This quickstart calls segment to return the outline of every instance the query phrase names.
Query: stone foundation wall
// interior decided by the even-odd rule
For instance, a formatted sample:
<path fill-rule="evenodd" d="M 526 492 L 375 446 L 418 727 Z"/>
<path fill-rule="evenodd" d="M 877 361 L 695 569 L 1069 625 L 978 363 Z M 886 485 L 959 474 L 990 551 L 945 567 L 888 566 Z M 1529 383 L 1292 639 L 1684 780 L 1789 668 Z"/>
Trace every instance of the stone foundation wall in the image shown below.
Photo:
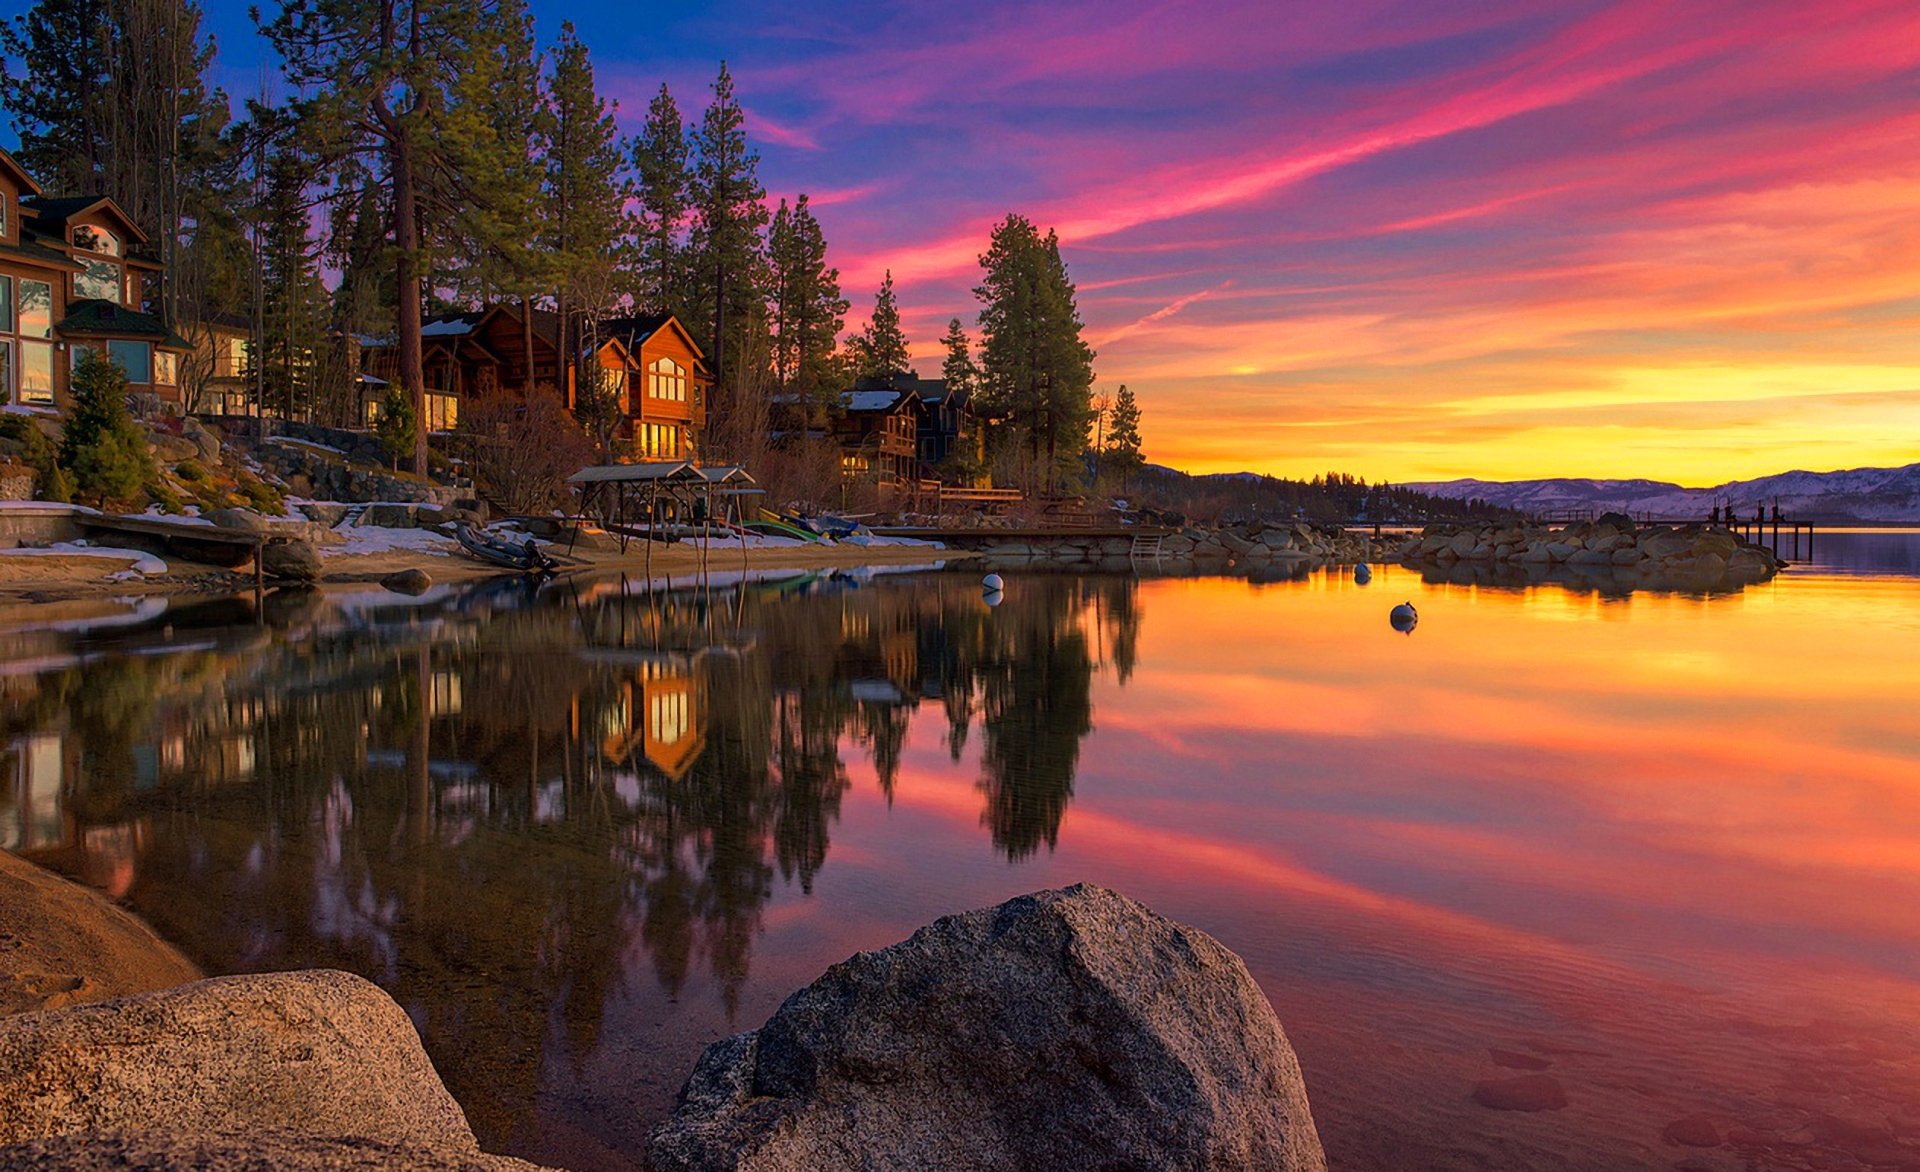
<path fill-rule="evenodd" d="M 0 510 L 0 549 L 28 546 L 40 546 L 78 539 L 85 535 L 74 519 L 76 513 L 73 507 L 55 503 L 38 503 L 24 508 L 16 507 Z"/>

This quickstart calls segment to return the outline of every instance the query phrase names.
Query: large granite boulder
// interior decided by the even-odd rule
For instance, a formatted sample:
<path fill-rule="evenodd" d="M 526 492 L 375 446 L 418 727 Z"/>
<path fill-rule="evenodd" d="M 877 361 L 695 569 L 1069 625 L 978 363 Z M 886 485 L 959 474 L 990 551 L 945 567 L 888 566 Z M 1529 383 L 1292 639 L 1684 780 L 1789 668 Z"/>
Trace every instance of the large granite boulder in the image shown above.
<path fill-rule="evenodd" d="M 941 919 L 898 945 L 852 957 L 788 999 L 762 1028 L 709 1046 L 682 1092 L 675 1114 L 651 1138 L 656 1170 L 1153 1168 L 1305 1170 L 1325 1167 L 1297 1060 L 1269 1004 L 1237 956 L 1204 933 L 1171 922 L 1113 891 L 1080 884 Z"/>
<path fill-rule="evenodd" d="M 223 508 L 203 513 L 202 518 L 217 527 L 222 528 L 255 533 L 265 533 L 270 529 L 266 519 L 256 511 L 242 508 Z"/>
<path fill-rule="evenodd" d="M 162 1131 L 183 1136 L 241 1134 L 260 1128 L 324 1137 L 355 1137 L 464 1152 L 478 1152 L 463 1113 L 438 1079 L 405 1012 L 378 987 L 341 971 L 316 971 L 219 978 L 114 1001 L 0 1019 L 0 1145 L 105 1131 Z"/>
<path fill-rule="evenodd" d="M 147 992 L 201 979 L 200 970 L 148 926 L 101 895 L 0 851 L 0 1015 L 34 1012 Z"/>
<path fill-rule="evenodd" d="M 250 1129 L 243 1135 L 191 1136 L 162 1132 L 113 1133 L 60 1136 L 0 1148 L 0 1168 L 58 1168 L 68 1172 L 103 1172 L 136 1168 L 145 1172 L 197 1172 L 209 1168 L 273 1170 L 277 1172 L 353 1172 L 404 1168 L 422 1172 L 539 1172 L 535 1164 L 472 1150 L 394 1143 L 354 1137 L 317 1137 Z"/>
<path fill-rule="evenodd" d="M 308 582 L 316 580 L 321 572 L 322 564 L 316 547 L 307 540 L 279 541 L 265 546 L 262 552 L 262 568 L 265 575 L 279 579 Z"/>

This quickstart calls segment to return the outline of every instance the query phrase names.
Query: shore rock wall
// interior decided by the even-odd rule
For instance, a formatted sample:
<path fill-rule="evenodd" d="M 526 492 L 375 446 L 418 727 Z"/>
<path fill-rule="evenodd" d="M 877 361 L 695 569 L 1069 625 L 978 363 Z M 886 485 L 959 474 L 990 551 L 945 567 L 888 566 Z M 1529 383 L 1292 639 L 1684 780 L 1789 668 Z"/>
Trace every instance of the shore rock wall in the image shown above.
<path fill-rule="evenodd" d="M 1711 525 L 1639 526 L 1625 516 L 1617 514 L 1555 530 L 1540 526 L 1431 526 L 1395 549 L 1395 559 L 1413 568 L 1450 567 L 1463 563 L 1547 571 L 1557 568 L 1648 585 L 1664 584 L 1735 587 L 1768 580 L 1785 565 L 1770 549 L 1746 541 L 1730 530 Z"/>
<path fill-rule="evenodd" d="M 1347 564 L 1382 556 L 1391 546 L 1377 545 L 1364 534 L 1301 522 L 1254 523 L 1213 528 L 1190 527 L 1161 535 L 1157 556 L 1140 552 L 1134 535 L 1062 530 L 1042 535 L 997 534 L 991 529 L 942 532 L 940 538 L 952 547 L 978 552 L 991 563 L 1007 565 L 1047 564 L 1070 569 L 1126 569 L 1138 562 L 1141 569 L 1156 566 L 1177 571 L 1215 571 L 1238 568 L 1256 571 L 1332 563 Z"/>

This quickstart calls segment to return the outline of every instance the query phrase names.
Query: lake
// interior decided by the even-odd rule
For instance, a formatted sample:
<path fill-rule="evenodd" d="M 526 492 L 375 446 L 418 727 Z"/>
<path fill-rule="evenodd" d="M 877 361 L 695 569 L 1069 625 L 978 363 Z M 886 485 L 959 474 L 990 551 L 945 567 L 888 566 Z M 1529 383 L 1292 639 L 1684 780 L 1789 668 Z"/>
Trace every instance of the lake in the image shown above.
<path fill-rule="evenodd" d="M 741 584 L 499 583 L 412 599 L 377 591 L 125 604 L 106 616 L 73 606 L 0 618 L 0 845 L 110 891 L 214 973 L 329 965 L 369 976 L 404 1005 L 487 1149 L 580 1168 L 630 1168 L 705 1044 L 763 1021 L 786 995 L 853 951 L 892 943 L 936 916 L 1086 879 L 1209 931 L 1248 961 L 1294 1041 L 1334 1168 L 1844 1168 L 1920 1165 L 1920 534 L 1822 534 L 1812 563 L 1745 592 L 1707 596 L 1449 585 L 1384 566 L 1364 588 L 1337 569 L 1278 583 L 1010 572 L 1001 605 L 983 603 L 974 570 L 773 576 Z M 1496 1110 L 1475 1087 L 1537 1073 L 1565 1092 L 1558 1110 Z M 1391 629 L 1387 610 L 1405 600 L 1420 610 L 1410 636 Z"/>

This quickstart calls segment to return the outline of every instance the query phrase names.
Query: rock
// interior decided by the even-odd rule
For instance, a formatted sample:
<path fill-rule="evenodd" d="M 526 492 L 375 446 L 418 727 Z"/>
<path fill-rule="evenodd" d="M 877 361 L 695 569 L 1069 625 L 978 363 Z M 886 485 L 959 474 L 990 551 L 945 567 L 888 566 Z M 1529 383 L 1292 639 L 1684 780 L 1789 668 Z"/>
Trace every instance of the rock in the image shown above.
<path fill-rule="evenodd" d="M 182 436 L 193 444 L 198 457 L 204 463 L 218 461 L 223 453 L 219 437 L 190 416 L 182 423 Z"/>
<path fill-rule="evenodd" d="M 321 560 L 315 547 L 308 541 L 282 541 L 266 545 L 262 552 L 262 569 L 267 576 L 297 581 L 314 581 L 321 571 Z"/>
<path fill-rule="evenodd" d="M 159 462 L 170 465 L 199 457 L 199 449 L 193 442 L 183 437 L 170 435 L 163 432 L 149 434 L 148 448 Z"/>
<path fill-rule="evenodd" d="M 1564 1091 L 1557 1079 L 1547 1074 L 1531 1074 L 1516 1077 L 1479 1082 L 1474 1086 L 1472 1096 L 1475 1102 L 1490 1109 L 1529 1112 L 1563 1109 L 1569 1104 Z"/>
<path fill-rule="evenodd" d="M 1704 578 L 1719 578 L 1727 572 L 1728 562 L 1717 553 L 1701 553 L 1694 561 L 1692 571 Z"/>
<path fill-rule="evenodd" d="M 867 1168 L 1040 1168 L 1323 1169 L 1325 1165 L 1297 1061 L 1268 1002 L 1237 957 L 1204 933 L 1178 925 L 1111 891 L 1079 884 L 940 920 L 900 944 L 851 957 L 787 1000 L 763 1027 L 710 1046 L 683 1090 L 675 1114 L 652 1136 L 652 1165 L 656 1170 Z"/>
<path fill-rule="evenodd" d="M 1630 533 L 1635 530 L 1636 524 L 1630 516 L 1619 512 L 1607 512 L 1598 517 L 1595 522 L 1595 526 L 1606 526 L 1624 532 Z"/>
<path fill-rule="evenodd" d="M 0 500 L 33 500 L 36 475 L 34 469 L 15 464 L 0 462 Z"/>
<path fill-rule="evenodd" d="M 411 528 L 416 526 L 416 506 L 407 504 L 381 503 L 368 505 L 363 514 L 360 523 L 364 525 L 391 528 Z"/>
<path fill-rule="evenodd" d="M 1551 541 L 1546 543 L 1545 548 L 1551 562 L 1566 562 L 1576 552 L 1580 550 L 1582 546 L 1566 541 Z"/>
<path fill-rule="evenodd" d="M 255 511 L 239 508 L 223 508 L 202 514 L 203 519 L 208 521 L 217 527 L 241 531 L 261 533 L 267 532 L 269 527 L 265 518 Z"/>
<path fill-rule="evenodd" d="M 299 512 L 306 516 L 311 522 L 324 525 L 330 528 L 336 526 L 345 519 L 349 511 L 348 505 L 331 502 L 322 502 L 308 501 L 297 506 Z"/>
<path fill-rule="evenodd" d="M 1667 1125 L 1663 1132 L 1663 1137 L 1668 1143 L 1680 1146 L 1707 1148 L 1716 1147 L 1723 1142 L 1718 1128 L 1711 1118 L 1701 1114 L 1696 1114 L 1673 1122 Z"/>
<path fill-rule="evenodd" d="M 429 573 L 417 568 L 409 568 L 387 575 L 380 580 L 380 584 L 387 590 L 397 593 L 416 596 L 424 593 L 432 587 L 433 581 Z"/>
<path fill-rule="evenodd" d="M 1613 556 L 1610 551 L 1604 551 L 1588 548 L 1574 550 L 1566 559 L 1568 565 L 1583 566 L 1611 566 Z"/>
<path fill-rule="evenodd" d="M 1644 560 L 1645 556 L 1637 547 L 1628 547 L 1617 549 L 1609 556 L 1612 564 L 1616 566 L 1630 566 L 1635 565 Z"/>
<path fill-rule="evenodd" d="M 115 1001 L 0 1019 L 0 1145 L 89 1132 L 162 1130 L 181 1135 L 244 1133 L 259 1128 L 478 1152 L 463 1114 L 436 1075 L 406 1014 L 381 989 L 350 973 L 314 971 L 218 978 Z"/>
<path fill-rule="evenodd" d="M 139 1169 L 148 1172 L 188 1172 L 211 1168 L 288 1170 L 292 1172 L 338 1172 L 398 1168 L 438 1172 L 537 1172 L 539 1166 L 519 1160 L 470 1150 L 392 1143 L 357 1137 L 314 1137 L 269 1130 L 249 1130 L 245 1135 L 191 1136 L 161 1132 L 111 1132 L 61 1136 L 0 1148 L 0 1168 L 58 1168 L 73 1172 Z"/>
<path fill-rule="evenodd" d="M 188 959 L 160 938 L 148 926 L 90 889 L 70 882 L 0 850 L 0 1015 L 27 1013 L 148 992 L 200 979 L 202 974 Z"/>
<path fill-rule="evenodd" d="M 1533 564 L 1548 564 L 1553 559 L 1546 542 L 1536 540 L 1520 555 L 1519 560 L 1524 563 Z"/>

